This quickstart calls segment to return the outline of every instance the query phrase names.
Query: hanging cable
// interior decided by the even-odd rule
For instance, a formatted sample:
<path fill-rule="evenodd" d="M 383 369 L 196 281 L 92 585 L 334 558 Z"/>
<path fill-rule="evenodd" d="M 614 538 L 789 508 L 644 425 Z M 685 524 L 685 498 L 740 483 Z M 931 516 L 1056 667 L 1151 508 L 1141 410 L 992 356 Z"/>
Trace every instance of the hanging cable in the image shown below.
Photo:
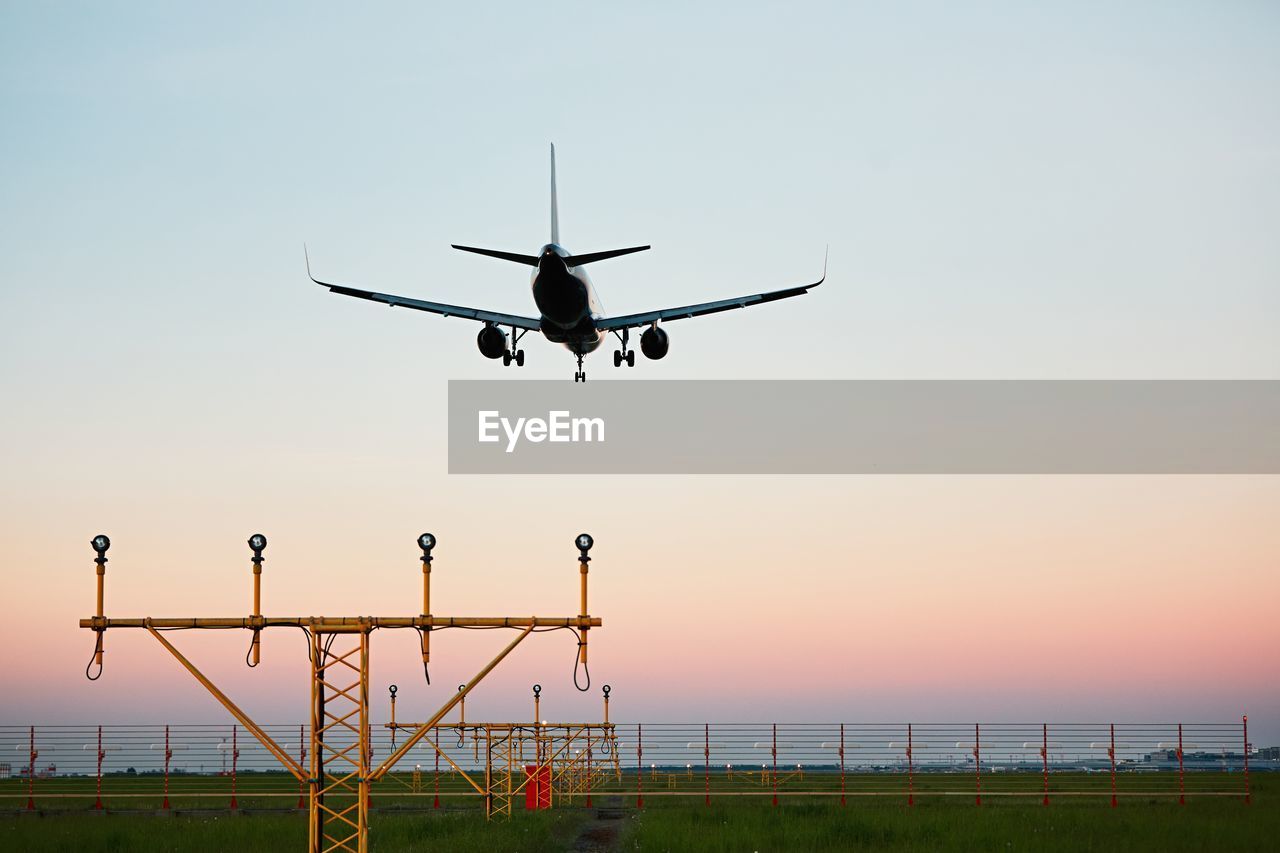
<path fill-rule="evenodd" d="M 591 681 L 588 665 L 580 661 L 580 654 L 576 653 L 573 677 L 573 682 L 576 689 L 580 692 L 586 692 L 590 689 Z M 579 666 L 587 679 L 585 685 L 579 685 Z M 578 647 L 580 652 L 583 644 L 579 637 Z"/>
<path fill-rule="evenodd" d="M 431 682 L 430 679 L 428 662 L 423 659 L 423 665 L 424 677 L 427 685 L 430 686 Z M 426 632 L 428 629 L 420 627 L 415 630 L 419 633 L 423 643 L 425 643 Z"/>
<path fill-rule="evenodd" d="M 310 631 L 306 626 L 298 625 L 297 627 L 303 632 L 306 642 L 306 646 L 309 663 L 314 663 L 312 652 L 312 636 Z"/>
<path fill-rule="evenodd" d="M 253 651 L 258 639 L 256 634 L 251 637 L 251 640 L 248 650 L 245 657 L 245 663 L 250 668 L 255 668 L 258 664 L 251 660 Z"/>
<path fill-rule="evenodd" d="M 94 651 L 86 667 L 85 674 L 87 679 L 91 681 L 95 681 L 99 679 L 103 672 L 103 664 L 98 661 L 98 669 L 96 674 L 90 674 L 95 663 L 97 662 L 102 651 L 103 641 L 103 636 L 101 630 L 97 634 Z"/>

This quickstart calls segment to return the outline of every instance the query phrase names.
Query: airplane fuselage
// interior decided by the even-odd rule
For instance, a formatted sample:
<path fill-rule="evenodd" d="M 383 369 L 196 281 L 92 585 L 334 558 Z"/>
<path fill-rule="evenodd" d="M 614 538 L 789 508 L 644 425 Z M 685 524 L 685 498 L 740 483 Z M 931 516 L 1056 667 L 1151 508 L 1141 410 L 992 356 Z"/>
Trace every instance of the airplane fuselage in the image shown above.
<path fill-rule="evenodd" d="M 582 267 L 568 267 L 564 259 L 570 255 L 565 249 L 553 243 L 545 245 L 538 253 L 538 264 L 532 275 L 531 286 L 535 302 L 540 312 L 541 332 L 548 341 L 561 344 L 576 354 L 590 353 L 601 345 L 606 333 L 596 328 L 594 321 L 601 316 L 601 306 L 588 274 Z"/>

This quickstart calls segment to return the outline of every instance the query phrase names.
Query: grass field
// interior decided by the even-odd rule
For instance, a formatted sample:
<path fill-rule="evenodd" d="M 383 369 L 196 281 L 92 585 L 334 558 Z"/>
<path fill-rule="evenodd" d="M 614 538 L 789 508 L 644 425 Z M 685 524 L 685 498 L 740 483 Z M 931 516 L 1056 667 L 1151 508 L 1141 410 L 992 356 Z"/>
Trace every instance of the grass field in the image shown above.
<path fill-rule="evenodd" d="M 381 795 L 371 818 L 371 846 L 374 851 L 573 851 L 640 850 L 644 851 L 1045 850 L 1211 851 L 1276 849 L 1280 839 L 1280 775 L 1256 773 L 1252 806 L 1235 797 L 1191 796 L 1185 806 L 1166 796 L 1127 796 L 1113 810 L 1101 784 L 1097 796 L 1058 797 L 1047 809 L 1035 798 L 989 796 L 980 809 L 969 796 L 929 796 L 928 791 L 950 785 L 946 779 L 923 778 L 924 794 L 911 809 L 898 797 L 854 797 L 842 808 L 837 797 L 784 796 L 775 808 L 767 796 L 722 796 L 730 786 L 722 779 L 709 808 L 699 797 L 671 796 L 665 786 L 646 795 L 644 810 L 636 810 L 634 793 L 598 795 L 597 802 L 622 807 L 601 819 L 594 810 L 571 806 L 534 814 L 518 809 L 510 821 L 486 822 L 473 799 L 449 798 L 441 811 L 404 811 L 405 805 L 426 806 L 430 801 Z M 167 817 L 136 813 L 159 805 L 147 792 L 133 800 L 113 801 L 108 815 L 85 814 L 93 798 L 73 789 L 74 798 L 44 800 L 41 815 L 20 815 L 8 810 L 0 820 L 0 849 L 32 851 L 184 851 L 304 849 L 306 838 L 305 817 L 299 813 L 190 813 Z M 280 787 L 278 778 L 240 779 L 241 808 L 286 808 L 297 803 L 255 796 L 255 786 Z M 225 809 L 225 779 L 186 778 L 183 787 L 217 784 L 215 798 L 188 798 L 188 803 Z M 42 780 L 48 795 L 60 784 L 76 789 L 93 780 Z M 154 790 L 154 779 L 113 780 L 117 789 L 127 782 Z M 8 798 L 0 802 L 6 810 L 25 804 Z M 1199 779 L 1197 789 L 1214 787 Z M 1077 786 L 1096 779 L 1074 779 Z"/>

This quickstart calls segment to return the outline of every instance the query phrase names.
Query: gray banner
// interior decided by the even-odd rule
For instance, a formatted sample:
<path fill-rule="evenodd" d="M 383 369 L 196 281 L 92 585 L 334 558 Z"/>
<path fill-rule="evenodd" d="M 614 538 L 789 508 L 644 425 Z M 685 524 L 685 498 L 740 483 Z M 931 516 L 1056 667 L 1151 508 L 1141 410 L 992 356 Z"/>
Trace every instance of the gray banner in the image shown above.
<path fill-rule="evenodd" d="M 1280 474 L 1280 381 L 849 381 L 827 380 L 728 381 L 450 381 L 448 395 L 449 473 L 465 474 Z"/>

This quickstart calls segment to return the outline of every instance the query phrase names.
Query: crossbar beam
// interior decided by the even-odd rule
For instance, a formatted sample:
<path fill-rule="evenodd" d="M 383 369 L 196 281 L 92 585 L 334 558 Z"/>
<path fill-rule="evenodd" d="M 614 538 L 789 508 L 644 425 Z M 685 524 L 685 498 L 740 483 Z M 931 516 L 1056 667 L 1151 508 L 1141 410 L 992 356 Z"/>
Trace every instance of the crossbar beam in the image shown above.
<path fill-rule="evenodd" d="M 300 627 L 328 633 L 358 632 L 375 628 L 523 628 L 527 627 L 550 628 L 578 628 L 601 627 L 601 617 L 580 616 L 555 618 L 545 617 L 448 617 L 419 615 L 406 617 L 359 616 L 355 617 L 300 616 L 284 617 L 186 617 L 170 618 L 148 617 L 126 618 L 92 617 L 79 620 L 79 627 L 98 630 L 114 628 L 240 628 L 252 630 L 273 627 Z"/>

